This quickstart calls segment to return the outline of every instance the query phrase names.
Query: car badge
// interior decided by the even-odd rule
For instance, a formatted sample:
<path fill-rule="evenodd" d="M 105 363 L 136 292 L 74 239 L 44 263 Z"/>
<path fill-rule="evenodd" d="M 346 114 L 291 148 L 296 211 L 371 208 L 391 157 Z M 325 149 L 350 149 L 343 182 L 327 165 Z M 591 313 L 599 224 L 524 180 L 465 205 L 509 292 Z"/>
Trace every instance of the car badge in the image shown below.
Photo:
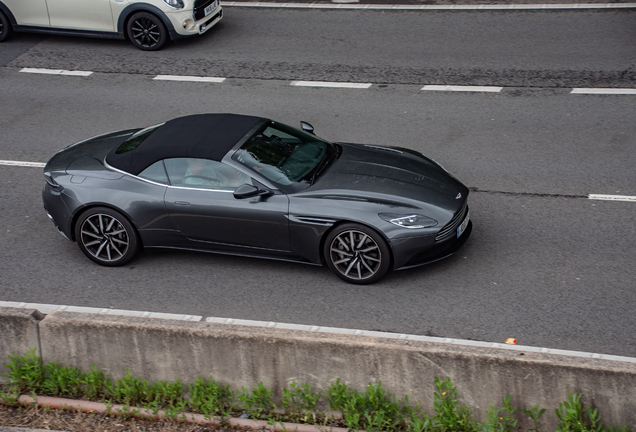
<path fill-rule="evenodd" d="M 462 195 L 461 192 L 459 193 L 458 194 L 455 199 L 460 199 Z"/>

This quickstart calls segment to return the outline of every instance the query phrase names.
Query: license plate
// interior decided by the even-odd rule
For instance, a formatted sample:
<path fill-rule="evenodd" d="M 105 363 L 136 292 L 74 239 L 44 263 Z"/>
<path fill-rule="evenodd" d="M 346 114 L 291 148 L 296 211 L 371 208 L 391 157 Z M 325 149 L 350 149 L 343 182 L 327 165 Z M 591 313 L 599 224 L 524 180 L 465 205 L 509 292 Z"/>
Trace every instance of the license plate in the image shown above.
<path fill-rule="evenodd" d="M 204 13 L 206 17 L 207 16 L 210 14 L 217 8 L 218 4 L 218 0 L 216 1 L 215 1 L 204 9 Z"/>
<path fill-rule="evenodd" d="M 461 225 L 457 228 L 457 238 L 459 238 L 465 230 L 468 224 L 470 219 L 469 216 L 469 211 Z"/>

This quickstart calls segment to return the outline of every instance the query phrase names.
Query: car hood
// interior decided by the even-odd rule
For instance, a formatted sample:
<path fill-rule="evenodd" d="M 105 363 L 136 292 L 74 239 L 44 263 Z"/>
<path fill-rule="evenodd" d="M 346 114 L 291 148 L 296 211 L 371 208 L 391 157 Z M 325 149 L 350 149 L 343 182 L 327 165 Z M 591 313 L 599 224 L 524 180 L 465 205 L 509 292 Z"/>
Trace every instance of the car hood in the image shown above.
<path fill-rule="evenodd" d="M 453 211 L 459 208 L 467 200 L 468 188 L 443 169 L 440 165 L 413 150 L 391 147 L 341 143 L 342 155 L 319 179 L 316 183 L 305 191 L 314 194 L 331 194 L 336 191 L 338 195 L 350 194 L 353 200 L 366 196 L 378 198 L 382 195 L 403 198 L 402 203 L 408 206 L 418 206 L 416 202 L 423 202 Z"/>

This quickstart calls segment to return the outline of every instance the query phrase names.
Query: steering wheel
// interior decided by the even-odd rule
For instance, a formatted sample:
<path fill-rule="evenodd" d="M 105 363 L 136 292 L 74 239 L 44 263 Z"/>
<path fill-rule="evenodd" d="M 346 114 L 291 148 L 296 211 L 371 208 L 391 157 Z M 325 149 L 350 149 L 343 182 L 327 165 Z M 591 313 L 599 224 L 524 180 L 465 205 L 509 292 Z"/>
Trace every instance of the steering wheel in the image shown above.
<path fill-rule="evenodd" d="M 218 187 L 222 186 L 222 184 L 217 177 L 210 177 L 198 175 L 189 175 L 184 177 L 183 184 L 192 186 L 201 186 Z M 204 182 L 196 182 L 188 184 L 187 179 L 197 179 L 204 180 Z"/>

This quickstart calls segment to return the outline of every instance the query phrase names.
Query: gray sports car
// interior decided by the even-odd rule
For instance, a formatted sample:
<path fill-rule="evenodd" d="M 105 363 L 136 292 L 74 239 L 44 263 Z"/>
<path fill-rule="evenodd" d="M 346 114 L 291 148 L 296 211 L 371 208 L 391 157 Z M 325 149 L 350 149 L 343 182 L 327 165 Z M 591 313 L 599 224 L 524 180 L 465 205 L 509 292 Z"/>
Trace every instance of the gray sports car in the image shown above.
<path fill-rule="evenodd" d="M 350 283 L 367 284 L 380 280 L 389 270 L 407 268 L 436 261 L 452 254 L 465 243 L 472 229 L 467 202 L 468 189 L 436 163 L 417 152 L 406 148 L 328 142 L 314 135 L 312 126 L 301 121 L 302 131 L 265 118 L 232 114 L 202 114 L 183 117 L 146 128 L 109 133 L 73 145 L 54 155 L 43 170 L 46 181 L 43 193 L 44 208 L 60 233 L 69 240 L 76 241 L 84 254 L 96 263 L 107 266 L 120 266 L 130 261 L 141 248 L 171 248 L 287 260 L 319 265 L 325 263 L 340 278 Z"/>

